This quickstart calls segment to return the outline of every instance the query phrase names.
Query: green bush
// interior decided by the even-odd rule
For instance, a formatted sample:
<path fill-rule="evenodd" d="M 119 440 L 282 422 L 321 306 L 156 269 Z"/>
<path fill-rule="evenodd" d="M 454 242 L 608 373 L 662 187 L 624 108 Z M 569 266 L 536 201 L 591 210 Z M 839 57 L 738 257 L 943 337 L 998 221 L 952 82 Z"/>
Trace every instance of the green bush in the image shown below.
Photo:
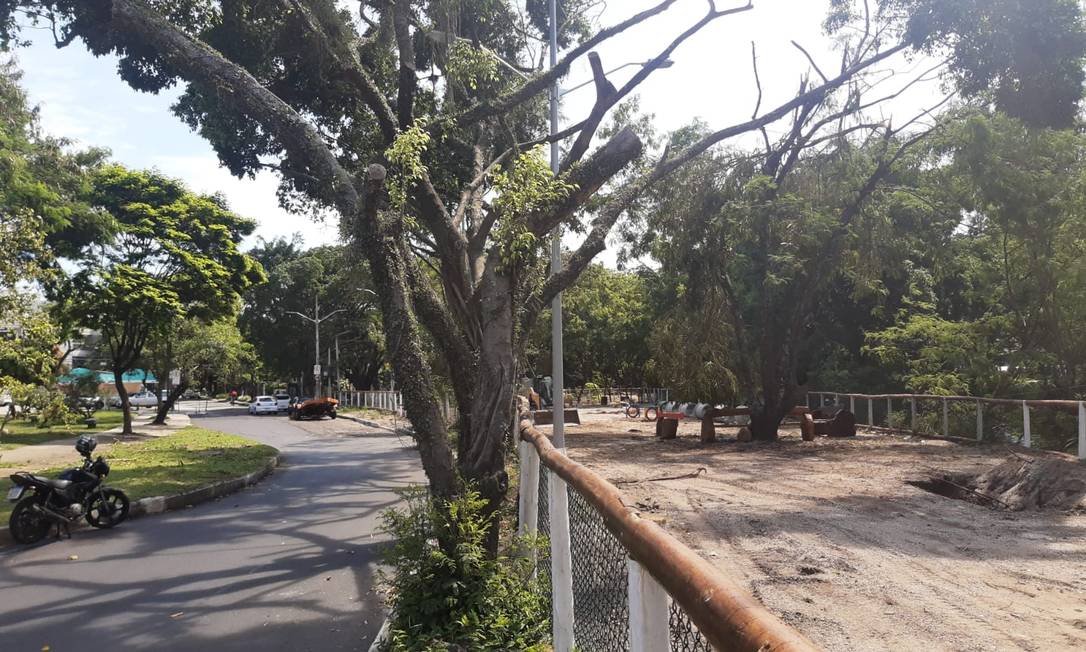
<path fill-rule="evenodd" d="M 490 557 L 485 545 L 490 522 L 483 511 L 487 502 L 472 490 L 450 501 L 432 498 L 424 489 L 418 488 L 406 492 L 407 508 L 387 510 L 383 516 L 384 527 L 394 540 L 385 556 L 390 569 L 381 576 L 389 591 L 389 605 L 392 611 L 387 649 L 399 652 L 431 652 L 453 650 L 545 650 L 549 644 L 548 586 L 542 574 L 535 575 L 530 555 Z M 535 542 L 519 541 L 517 545 L 536 545 L 539 555 L 545 550 Z"/>

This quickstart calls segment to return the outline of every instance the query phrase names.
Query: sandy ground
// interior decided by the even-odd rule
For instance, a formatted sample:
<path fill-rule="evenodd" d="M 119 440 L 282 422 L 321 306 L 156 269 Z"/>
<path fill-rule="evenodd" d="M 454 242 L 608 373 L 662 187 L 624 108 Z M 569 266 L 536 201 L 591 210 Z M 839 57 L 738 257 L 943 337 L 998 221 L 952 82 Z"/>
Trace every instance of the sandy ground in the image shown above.
<path fill-rule="evenodd" d="M 628 420 L 611 411 L 583 414 L 584 425 L 566 430 L 570 455 L 618 485 L 631 504 L 662 519 L 666 528 L 762 600 L 767 607 L 828 650 L 873 651 L 1086 650 L 1086 515 L 1057 512 L 1005 512 L 935 495 L 906 484 L 907 480 L 924 478 L 932 470 L 975 471 L 997 464 L 1009 456 L 1006 446 L 969 446 L 938 440 L 875 435 L 802 442 L 794 431 L 775 444 L 738 444 L 733 429 L 718 430 L 722 442 L 704 445 L 697 440 L 697 422 L 683 422 L 678 440 L 655 441 L 653 423 Z M 644 479 L 698 472 L 706 470 L 695 478 L 655 481 Z"/>

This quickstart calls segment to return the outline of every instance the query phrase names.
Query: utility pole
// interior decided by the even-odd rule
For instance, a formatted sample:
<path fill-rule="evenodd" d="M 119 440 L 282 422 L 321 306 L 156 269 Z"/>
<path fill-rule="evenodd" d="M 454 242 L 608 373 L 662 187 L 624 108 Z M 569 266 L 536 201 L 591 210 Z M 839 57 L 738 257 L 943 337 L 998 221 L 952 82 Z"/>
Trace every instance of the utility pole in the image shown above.
<path fill-rule="evenodd" d="M 567 486 L 557 473 L 550 473 L 548 487 L 548 504 L 551 523 L 550 540 L 551 544 L 552 600 L 552 639 L 555 652 L 572 652 L 575 646 L 570 528 Z M 552 302 L 552 339 L 553 445 L 563 453 L 565 448 L 564 427 L 564 383 L 562 297 L 558 292 Z M 549 132 L 550 138 L 550 164 L 553 175 L 557 177 L 560 167 L 558 142 L 555 137 L 559 130 L 559 82 L 556 77 L 551 89 Z M 552 70 L 558 65 L 558 29 L 556 0 L 549 0 L 549 62 Z M 561 226 L 556 224 L 552 236 L 550 275 L 556 275 L 561 267 Z"/>
<path fill-rule="evenodd" d="M 319 301 L 318 296 L 314 296 L 314 312 L 312 317 L 296 311 L 286 311 L 286 312 L 300 317 L 314 324 L 315 334 L 315 354 L 313 371 L 315 386 L 314 384 L 315 394 L 319 395 L 322 390 L 321 369 L 319 353 L 320 351 L 320 323 L 345 310 L 341 308 L 333 311 L 322 317 L 320 314 Z M 330 364 L 330 350 L 329 352 L 329 366 Z M 314 398 L 320 397 L 315 395 Z"/>

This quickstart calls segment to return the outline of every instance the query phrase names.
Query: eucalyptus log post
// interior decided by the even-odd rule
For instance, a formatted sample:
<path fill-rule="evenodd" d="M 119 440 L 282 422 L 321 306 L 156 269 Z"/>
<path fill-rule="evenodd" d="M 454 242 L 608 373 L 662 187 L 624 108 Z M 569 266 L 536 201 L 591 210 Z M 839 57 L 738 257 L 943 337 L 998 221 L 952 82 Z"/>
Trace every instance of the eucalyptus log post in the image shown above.
<path fill-rule="evenodd" d="M 707 408 L 703 417 L 702 416 L 700 434 L 702 443 L 712 443 L 716 441 L 716 436 L 714 418 L 714 410 L 710 408 Z"/>

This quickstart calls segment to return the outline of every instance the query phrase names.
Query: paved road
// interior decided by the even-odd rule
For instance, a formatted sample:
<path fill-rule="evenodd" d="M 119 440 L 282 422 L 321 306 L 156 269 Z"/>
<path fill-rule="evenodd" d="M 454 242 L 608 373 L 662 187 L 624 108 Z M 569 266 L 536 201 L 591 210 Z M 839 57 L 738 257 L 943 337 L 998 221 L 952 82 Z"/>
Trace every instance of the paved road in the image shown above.
<path fill-rule="evenodd" d="M 113 531 L 76 530 L 72 539 L 21 549 L 0 550 L 0 649 L 4 652 L 38 652 L 47 644 L 53 652 L 151 650 L 159 651 L 230 650 L 260 651 L 365 650 L 379 627 L 382 615 L 374 590 L 380 538 L 376 531 L 381 511 L 397 502 L 395 490 L 422 479 L 416 455 L 402 439 L 342 420 L 295 424 L 282 417 L 252 417 L 221 410 L 192 420 L 197 425 L 251 437 L 281 449 L 285 464 L 260 484 L 214 502 L 171 513 L 129 521 Z"/>

